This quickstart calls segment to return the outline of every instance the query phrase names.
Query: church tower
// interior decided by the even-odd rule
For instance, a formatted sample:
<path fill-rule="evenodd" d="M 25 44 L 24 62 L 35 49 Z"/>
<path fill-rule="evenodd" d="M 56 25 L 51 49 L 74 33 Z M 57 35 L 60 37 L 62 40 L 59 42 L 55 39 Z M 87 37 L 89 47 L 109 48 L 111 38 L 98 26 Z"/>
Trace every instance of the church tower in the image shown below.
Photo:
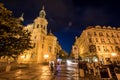
<path fill-rule="evenodd" d="M 27 62 L 30 63 L 28 62 L 35 63 L 42 63 L 46 62 L 48 63 L 50 61 L 56 61 L 56 55 L 58 52 L 58 51 L 62 49 L 60 45 L 58 44 L 57 37 L 52 34 L 53 33 L 48 34 L 47 29 L 48 22 L 46 18 L 46 13 L 44 7 L 45 6 L 43 6 L 39 13 L 39 16 L 34 19 L 33 23 L 27 25 L 25 28 L 26 29 L 31 32 L 31 41 L 33 44 L 34 48 L 30 50 L 26 50 L 23 55 L 20 56 L 24 56 L 24 60 L 23 57 L 19 57 L 18 62 L 27 63 Z M 21 16 L 21 20 L 23 20 L 22 18 Z"/>
<path fill-rule="evenodd" d="M 34 20 L 33 27 L 34 31 L 33 29 L 33 35 L 34 33 L 36 48 L 35 46 L 36 50 L 35 52 L 37 53 L 37 62 L 38 60 L 37 64 L 38 63 L 42 62 L 43 54 L 43 48 L 42 47 L 44 46 L 44 42 L 45 38 L 47 35 L 47 26 L 48 22 L 46 18 L 45 19 L 46 13 L 44 9 L 44 6 L 43 6 L 41 11 L 39 12 L 39 16 Z"/>

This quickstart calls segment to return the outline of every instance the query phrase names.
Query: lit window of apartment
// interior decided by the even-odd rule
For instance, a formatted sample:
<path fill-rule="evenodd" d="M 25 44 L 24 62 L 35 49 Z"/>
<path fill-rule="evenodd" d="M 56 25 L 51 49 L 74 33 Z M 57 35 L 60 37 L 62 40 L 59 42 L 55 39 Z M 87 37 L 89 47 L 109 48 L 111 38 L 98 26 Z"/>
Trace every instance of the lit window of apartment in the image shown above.
<path fill-rule="evenodd" d="M 100 50 L 101 52 L 100 46 L 97 46 L 99 52 Z"/>

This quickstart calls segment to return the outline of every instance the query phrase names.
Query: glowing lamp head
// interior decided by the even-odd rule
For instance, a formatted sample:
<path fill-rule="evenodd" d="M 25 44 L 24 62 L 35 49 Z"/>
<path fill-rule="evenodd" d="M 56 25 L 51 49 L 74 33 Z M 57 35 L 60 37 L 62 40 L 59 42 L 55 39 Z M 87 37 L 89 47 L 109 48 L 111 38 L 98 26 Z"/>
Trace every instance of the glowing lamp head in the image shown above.
<path fill-rule="evenodd" d="M 118 55 L 115 53 L 110 54 L 114 57 Z"/>
<path fill-rule="evenodd" d="M 24 59 L 25 57 L 26 56 L 22 55 L 21 58 Z"/>
<path fill-rule="evenodd" d="M 46 59 L 50 56 L 46 54 L 44 56 L 45 60 Z"/>

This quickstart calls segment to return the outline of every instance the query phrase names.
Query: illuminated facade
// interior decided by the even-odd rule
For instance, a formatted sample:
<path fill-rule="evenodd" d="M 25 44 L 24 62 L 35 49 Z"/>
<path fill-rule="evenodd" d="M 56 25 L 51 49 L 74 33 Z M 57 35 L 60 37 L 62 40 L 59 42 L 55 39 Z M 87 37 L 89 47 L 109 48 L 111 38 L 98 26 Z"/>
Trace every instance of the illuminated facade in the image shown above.
<path fill-rule="evenodd" d="M 76 40 L 74 44 L 75 45 L 77 45 L 79 50 L 79 54 L 82 58 L 83 60 L 90 61 L 99 61 L 103 63 L 104 64 L 106 64 L 112 61 L 120 61 L 120 28 L 117 28 L 109 26 L 108 27 L 104 26 L 94 26 L 96 27 L 91 26 L 87 28 L 88 29 L 83 30 L 82 35 L 81 33 L 80 37 L 76 38 Z"/>
<path fill-rule="evenodd" d="M 23 54 L 24 55 L 20 55 L 18 58 L 18 63 L 42 63 L 51 61 L 55 61 L 56 59 L 57 53 L 60 52 L 58 51 L 62 49 L 57 40 L 57 37 L 55 36 L 50 32 L 48 34 L 47 29 L 48 22 L 46 18 L 45 19 L 46 14 L 44 8 L 43 6 L 43 8 L 40 12 L 38 17 L 35 19 L 33 23 L 26 26 L 25 29 L 26 29 L 31 32 L 31 38 L 34 48 L 30 50 L 26 50 Z"/>

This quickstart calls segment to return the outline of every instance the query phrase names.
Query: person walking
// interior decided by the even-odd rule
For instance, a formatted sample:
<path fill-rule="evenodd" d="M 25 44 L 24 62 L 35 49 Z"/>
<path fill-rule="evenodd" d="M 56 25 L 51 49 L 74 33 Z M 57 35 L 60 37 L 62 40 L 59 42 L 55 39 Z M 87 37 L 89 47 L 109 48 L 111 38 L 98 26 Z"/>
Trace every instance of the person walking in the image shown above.
<path fill-rule="evenodd" d="M 91 64 L 94 76 L 96 76 L 96 73 L 95 62 L 94 62 Z"/>
<path fill-rule="evenodd" d="M 53 62 L 50 62 L 50 69 L 52 73 L 54 70 L 54 66 Z"/>
<path fill-rule="evenodd" d="M 87 66 L 88 74 L 91 74 L 91 65 L 88 61 L 86 64 Z"/>

